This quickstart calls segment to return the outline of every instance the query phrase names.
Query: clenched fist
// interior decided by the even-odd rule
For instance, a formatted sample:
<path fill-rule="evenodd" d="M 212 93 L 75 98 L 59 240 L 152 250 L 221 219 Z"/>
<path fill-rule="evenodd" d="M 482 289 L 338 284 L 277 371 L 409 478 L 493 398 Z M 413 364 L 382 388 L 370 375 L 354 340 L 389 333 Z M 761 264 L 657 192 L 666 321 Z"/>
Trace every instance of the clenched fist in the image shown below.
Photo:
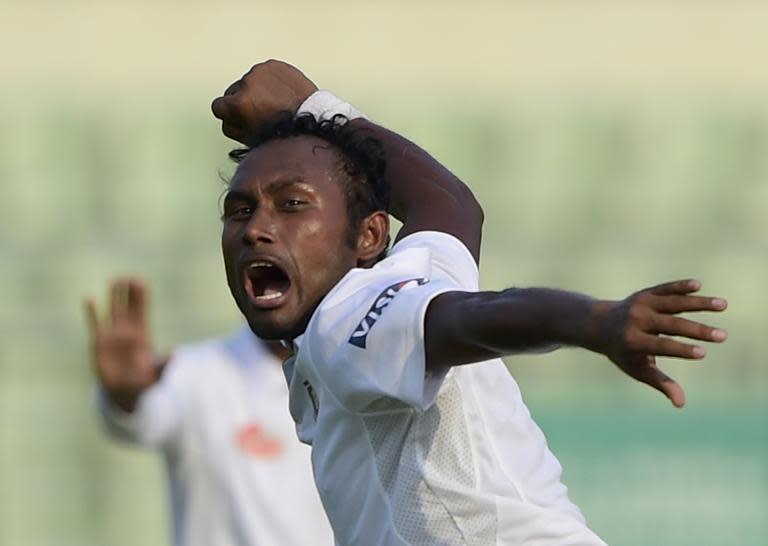
<path fill-rule="evenodd" d="M 282 61 L 270 60 L 255 65 L 240 79 L 229 86 L 223 96 L 216 98 L 211 105 L 214 116 L 222 121 L 222 132 L 226 136 L 247 145 L 249 135 L 272 121 L 282 112 L 294 113 L 304 101 L 317 90 L 317 86 L 296 68 Z"/>

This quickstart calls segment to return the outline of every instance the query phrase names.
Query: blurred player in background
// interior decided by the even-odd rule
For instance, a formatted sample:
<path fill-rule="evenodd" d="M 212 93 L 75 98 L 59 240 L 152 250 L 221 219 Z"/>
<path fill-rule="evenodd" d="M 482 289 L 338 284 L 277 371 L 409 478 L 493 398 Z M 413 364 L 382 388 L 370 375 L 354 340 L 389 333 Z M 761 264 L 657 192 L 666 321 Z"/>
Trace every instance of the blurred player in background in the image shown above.
<path fill-rule="evenodd" d="M 400 136 L 362 118 L 355 108 L 317 86 L 294 67 L 275 60 L 256 65 L 213 103 L 214 114 L 223 121 L 223 133 L 248 146 L 231 154 L 239 163 L 224 201 L 223 252 L 229 288 L 253 331 L 263 338 L 290 340 L 295 354 L 283 365 L 290 384 L 290 406 L 301 440 L 312 445 L 314 477 L 340 546 L 449 545 L 474 544 L 576 546 L 604 544 L 588 527 L 560 481 L 561 469 L 521 399 L 519 390 L 499 356 L 566 345 L 582 347 L 607 356 L 625 373 L 662 391 L 677 406 L 684 405 L 683 389 L 656 367 L 655 356 L 702 359 L 704 348 L 668 338 L 674 335 L 713 342 L 725 339 L 724 331 L 675 316 L 682 311 L 724 310 L 724 300 L 693 295 L 701 286 L 696 280 L 677 281 L 642 290 L 621 301 L 596 300 L 580 294 L 548 289 L 511 289 L 500 292 L 478 292 L 478 267 L 483 214 L 468 187 L 420 148 Z M 404 223 L 392 248 L 387 253 L 390 213 Z"/>
<path fill-rule="evenodd" d="M 108 316 L 98 316 L 94 302 L 86 302 L 91 335 L 93 367 L 99 382 L 98 409 L 111 436 L 163 452 L 169 480 L 175 546 L 308 546 L 333 544 L 333 537 L 313 483 L 308 448 L 296 440 L 295 426 L 288 412 L 288 392 L 280 365 L 287 352 L 279 343 L 260 341 L 246 326 L 229 337 L 179 347 L 167 358 L 155 359 L 150 332 L 148 290 L 141 280 L 122 279 L 111 282 Z"/>

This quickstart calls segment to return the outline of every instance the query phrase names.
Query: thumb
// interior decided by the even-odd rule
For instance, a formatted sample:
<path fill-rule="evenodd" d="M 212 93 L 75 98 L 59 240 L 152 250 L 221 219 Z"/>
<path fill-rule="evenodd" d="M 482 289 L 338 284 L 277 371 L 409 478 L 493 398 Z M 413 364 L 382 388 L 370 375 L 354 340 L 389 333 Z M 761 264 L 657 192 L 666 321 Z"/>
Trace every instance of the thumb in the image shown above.
<path fill-rule="evenodd" d="M 676 408 L 682 408 L 685 404 L 685 393 L 681 386 L 673 379 L 667 375 L 656 366 L 655 362 L 652 362 L 647 365 L 645 372 L 637 378 L 642 382 L 652 387 L 665 395 Z"/>
<path fill-rule="evenodd" d="M 84 301 L 84 310 L 88 327 L 90 339 L 90 356 L 92 370 L 100 379 L 103 378 L 103 368 L 101 356 L 102 338 L 103 333 L 95 303 L 89 298 Z"/>
<path fill-rule="evenodd" d="M 98 315 L 94 301 L 89 298 L 84 301 L 84 311 L 89 332 L 91 339 L 95 341 L 100 336 L 100 327 L 98 317 Z"/>

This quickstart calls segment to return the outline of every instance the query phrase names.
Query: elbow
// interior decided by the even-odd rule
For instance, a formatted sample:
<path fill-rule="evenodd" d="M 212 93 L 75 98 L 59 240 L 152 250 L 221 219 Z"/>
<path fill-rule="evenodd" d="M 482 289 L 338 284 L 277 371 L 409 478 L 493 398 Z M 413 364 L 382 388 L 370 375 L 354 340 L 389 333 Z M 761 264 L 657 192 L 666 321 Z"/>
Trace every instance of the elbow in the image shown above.
<path fill-rule="evenodd" d="M 484 211 L 482 207 L 472 192 L 465 186 L 466 189 L 469 195 L 466 202 L 467 202 L 468 213 L 472 219 L 475 224 L 480 228 L 483 226 L 485 218 Z"/>
<path fill-rule="evenodd" d="M 455 204 L 460 211 L 462 216 L 470 223 L 478 228 L 482 227 L 485 218 L 483 209 L 476 197 L 469 187 L 462 182 L 457 180 L 456 186 L 453 192 L 453 199 Z"/>

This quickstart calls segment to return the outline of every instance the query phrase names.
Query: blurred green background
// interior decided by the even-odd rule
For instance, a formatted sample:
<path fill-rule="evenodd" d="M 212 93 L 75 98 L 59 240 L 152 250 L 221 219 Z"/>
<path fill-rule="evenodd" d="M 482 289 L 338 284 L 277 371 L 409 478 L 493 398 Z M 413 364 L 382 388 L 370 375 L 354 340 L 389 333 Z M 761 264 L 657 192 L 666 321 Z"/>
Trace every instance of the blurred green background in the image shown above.
<path fill-rule="evenodd" d="M 5 0 L 0 15 L 0 254 L 0 545 L 27 546 L 168 544 L 164 472 L 158 457 L 111 444 L 100 433 L 94 413 L 81 300 L 88 293 L 102 298 L 110 276 L 128 272 L 148 277 L 154 290 L 153 324 L 158 348 L 231 331 L 240 321 L 225 285 L 219 254 L 218 200 L 224 188 L 218 176 L 232 171 L 224 156 L 229 147 L 207 109 L 211 99 L 254 62 L 274 56 L 295 63 L 320 84 L 343 95 L 377 120 L 420 143 L 470 184 L 485 207 L 487 219 L 481 268 L 485 288 L 534 285 L 559 286 L 613 299 L 670 278 L 697 276 L 708 293 L 729 298 L 728 313 L 706 319 L 730 331 L 728 344 L 712 348 L 704 363 L 663 362 L 663 367 L 687 387 L 689 406 L 677 412 L 660 395 L 627 380 L 602 359 L 578 350 L 508 360 L 532 411 L 566 470 L 564 479 L 595 530 L 614 545 L 768 545 L 768 291 L 768 130 L 767 3 L 746 1 L 544 2 L 285 2 L 28 2 Z"/>

